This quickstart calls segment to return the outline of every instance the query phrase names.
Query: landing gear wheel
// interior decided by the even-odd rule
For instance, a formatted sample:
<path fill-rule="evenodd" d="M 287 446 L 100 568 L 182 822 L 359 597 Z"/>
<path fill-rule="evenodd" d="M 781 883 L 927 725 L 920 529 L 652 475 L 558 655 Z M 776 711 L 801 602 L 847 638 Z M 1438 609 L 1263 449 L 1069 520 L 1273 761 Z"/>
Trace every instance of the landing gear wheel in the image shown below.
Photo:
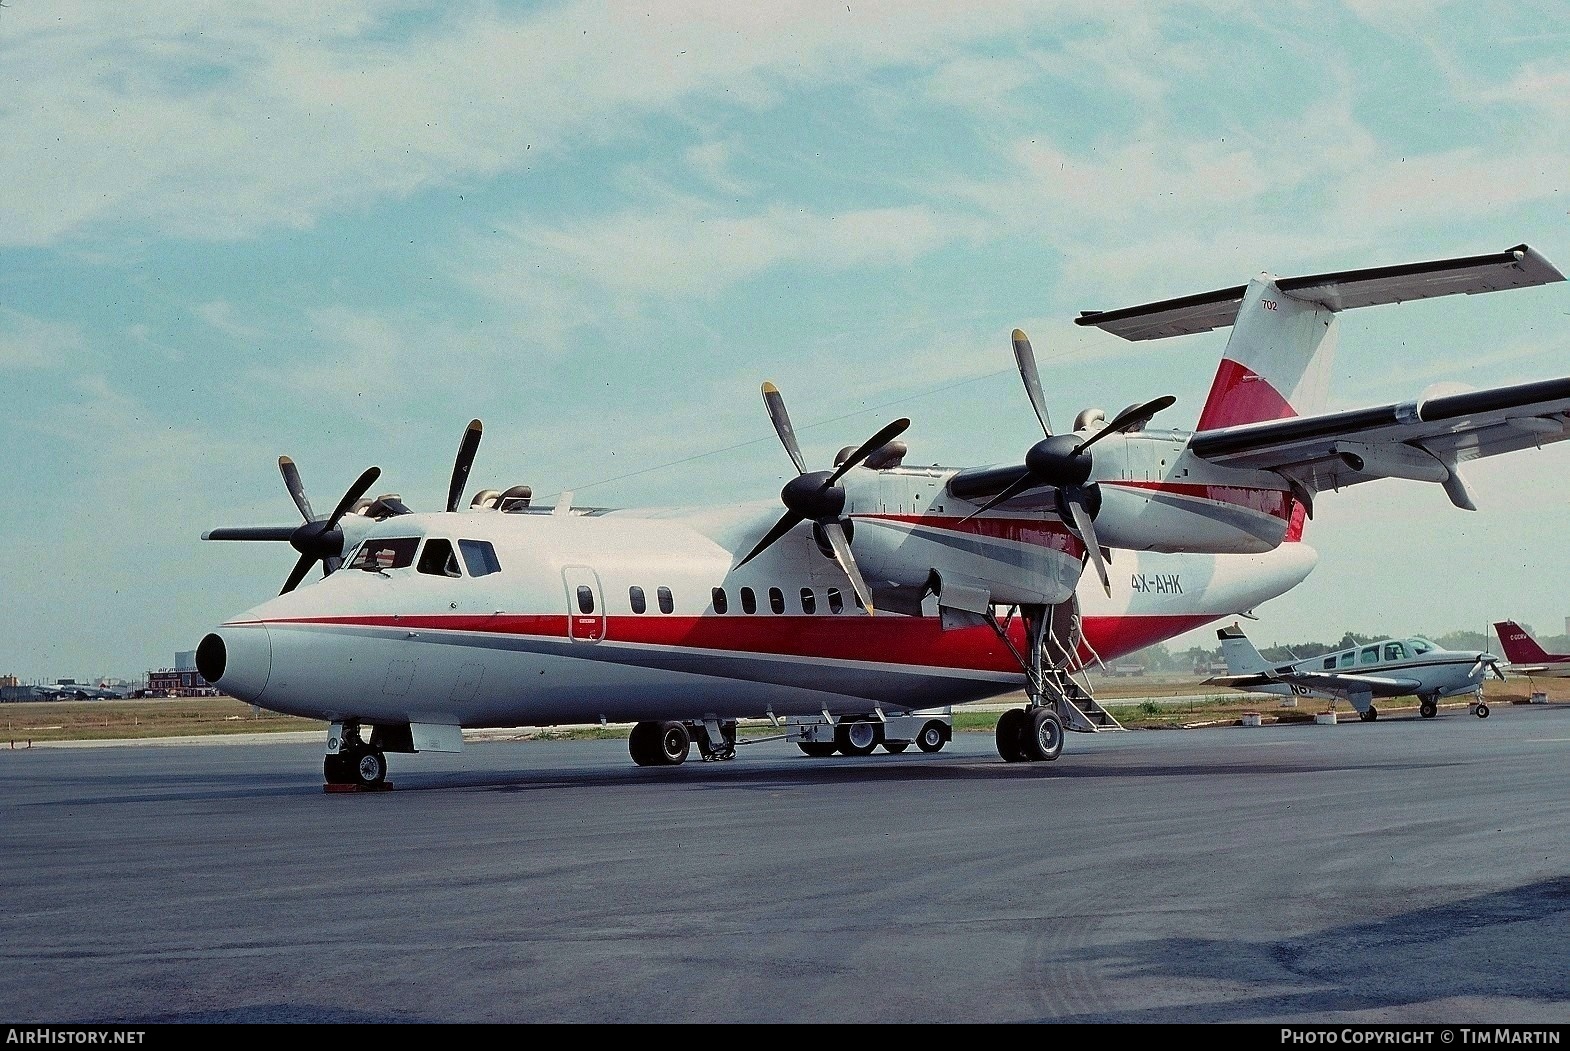
<path fill-rule="evenodd" d="M 1489 715 L 1489 708 L 1487 704 L 1479 702 L 1475 707 L 1475 713 L 1479 719 L 1486 719 Z"/>
<path fill-rule="evenodd" d="M 1378 711 L 1374 706 L 1370 705 L 1368 709 L 1360 714 L 1360 720 L 1367 722 L 1372 722 L 1377 720 L 1378 716 Z"/>
<path fill-rule="evenodd" d="M 834 755 L 837 749 L 835 744 L 814 742 L 798 742 L 798 747 L 805 755 L 815 758 L 825 758 Z"/>
<path fill-rule="evenodd" d="M 835 734 L 837 748 L 840 753 L 849 756 L 864 756 L 870 754 L 881 741 L 881 732 L 877 724 L 869 720 L 858 719 L 840 722 L 836 727 Z"/>
<path fill-rule="evenodd" d="M 1021 762 L 1027 759 L 1023 740 L 1025 727 L 1026 713 L 1024 709 L 1012 708 L 1003 712 L 997 721 L 995 735 L 997 749 L 1004 762 Z"/>
<path fill-rule="evenodd" d="M 881 746 L 888 752 L 892 754 L 898 754 L 904 752 L 908 747 L 911 742 L 907 741 L 889 741 L 885 740 Z"/>
<path fill-rule="evenodd" d="M 635 724 L 629 736 L 629 753 L 636 765 L 642 766 L 661 765 L 660 749 L 660 724 L 644 721 Z"/>
<path fill-rule="evenodd" d="M 366 749 L 351 757 L 353 782 L 361 787 L 367 788 L 378 787 L 386 780 L 387 766 L 384 753 L 377 749 Z"/>
<path fill-rule="evenodd" d="M 1064 732 L 1061 721 L 1054 710 L 1047 707 L 1039 707 L 1030 713 L 1026 725 L 1028 729 L 1024 736 L 1023 744 L 1027 759 L 1039 761 L 1051 761 L 1057 759 L 1063 750 Z"/>
<path fill-rule="evenodd" d="M 1422 718 L 1434 718 L 1437 713 L 1437 704 L 1434 700 L 1425 699 L 1420 702 L 1420 714 Z"/>
<path fill-rule="evenodd" d="M 942 749 L 949 739 L 949 734 L 943 723 L 934 720 L 927 723 L 923 726 L 917 738 L 917 746 L 922 752 L 934 753 Z"/>
<path fill-rule="evenodd" d="M 691 736 L 684 724 L 676 721 L 670 721 L 659 724 L 658 748 L 656 758 L 661 765 L 678 765 L 686 761 L 691 745 Z"/>
<path fill-rule="evenodd" d="M 346 753 L 335 753 L 325 755 L 323 765 L 323 775 L 325 783 L 335 785 L 346 785 L 354 783 L 354 779 L 350 755 Z"/>

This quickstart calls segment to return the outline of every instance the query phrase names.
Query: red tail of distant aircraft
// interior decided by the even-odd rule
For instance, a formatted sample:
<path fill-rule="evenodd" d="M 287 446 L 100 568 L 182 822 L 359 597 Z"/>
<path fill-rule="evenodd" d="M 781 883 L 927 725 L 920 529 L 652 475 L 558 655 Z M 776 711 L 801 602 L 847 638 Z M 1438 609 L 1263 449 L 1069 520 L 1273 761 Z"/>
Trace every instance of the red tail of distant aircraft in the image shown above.
<path fill-rule="evenodd" d="M 1495 622 L 1494 627 L 1512 671 L 1519 674 L 1558 677 L 1570 677 L 1570 654 L 1553 654 L 1546 652 L 1528 631 L 1513 621 Z"/>

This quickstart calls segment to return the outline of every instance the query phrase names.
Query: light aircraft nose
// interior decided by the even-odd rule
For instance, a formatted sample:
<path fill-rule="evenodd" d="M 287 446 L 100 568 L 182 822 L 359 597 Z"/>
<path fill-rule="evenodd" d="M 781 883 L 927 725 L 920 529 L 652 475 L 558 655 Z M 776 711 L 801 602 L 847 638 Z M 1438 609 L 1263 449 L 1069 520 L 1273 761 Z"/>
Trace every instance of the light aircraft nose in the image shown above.
<path fill-rule="evenodd" d="M 266 625 L 252 616 L 227 622 L 201 640 L 196 652 L 197 670 L 206 681 L 226 694 L 247 701 L 256 701 L 262 696 L 270 676 L 272 656 L 271 642 Z"/>

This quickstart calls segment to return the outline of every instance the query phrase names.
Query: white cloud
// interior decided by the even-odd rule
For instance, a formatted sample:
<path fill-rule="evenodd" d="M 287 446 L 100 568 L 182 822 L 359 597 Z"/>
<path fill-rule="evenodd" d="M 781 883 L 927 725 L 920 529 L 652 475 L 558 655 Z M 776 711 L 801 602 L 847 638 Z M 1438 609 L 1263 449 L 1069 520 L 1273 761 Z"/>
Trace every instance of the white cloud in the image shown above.
<path fill-rule="evenodd" d="M 64 368 L 83 350 L 86 341 L 79 325 L 47 321 L 0 305 L 0 370 Z"/>

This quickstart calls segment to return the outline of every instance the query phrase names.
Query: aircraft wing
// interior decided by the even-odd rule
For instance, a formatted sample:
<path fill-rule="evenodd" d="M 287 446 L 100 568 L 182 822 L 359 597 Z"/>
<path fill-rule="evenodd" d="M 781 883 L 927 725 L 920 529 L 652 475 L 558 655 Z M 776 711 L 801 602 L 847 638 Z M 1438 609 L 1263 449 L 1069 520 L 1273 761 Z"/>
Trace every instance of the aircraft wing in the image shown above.
<path fill-rule="evenodd" d="M 1276 670 L 1242 675 L 1213 677 L 1205 680 L 1201 685 L 1217 685 L 1243 690 L 1276 684 L 1304 687 L 1349 699 L 1353 694 L 1371 694 L 1375 696 L 1401 696 L 1412 693 L 1421 686 L 1421 681 L 1410 677 L 1359 675 L 1344 675 L 1336 673 L 1290 672 Z"/>
<path fill-rule="evenodd" d="M 1275 471 L 1315 493 L 1388 476 L 1445 483 L 1453 501 L 1466 508 L 1470 501 L 1450 488 L 1459 463 L 1538 446 L 1570 438 L 1570 376 L 1553 379 L 1311 417 L 1253 423 L 1196 433 L 1188 446 L 1195 456 L 1226 467 Z"/>

